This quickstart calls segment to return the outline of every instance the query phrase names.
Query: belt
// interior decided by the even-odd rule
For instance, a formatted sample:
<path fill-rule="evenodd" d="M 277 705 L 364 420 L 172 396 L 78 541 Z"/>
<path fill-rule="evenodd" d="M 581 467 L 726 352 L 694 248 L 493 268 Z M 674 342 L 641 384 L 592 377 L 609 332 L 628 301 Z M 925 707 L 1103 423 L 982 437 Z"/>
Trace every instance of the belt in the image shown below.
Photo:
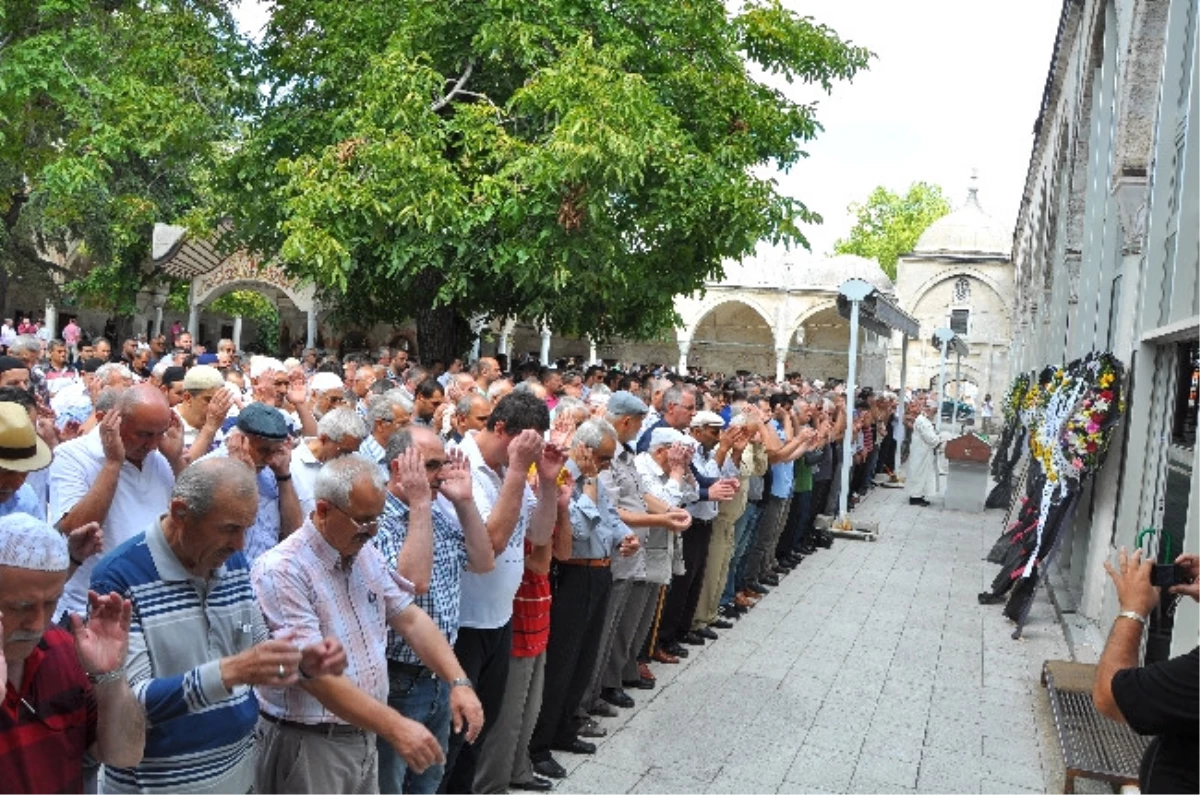
<path fill-rule="evenodd" d="M 578 566 L 594 568 L 605 568 L 610 566 L 611 562 L 611 558 L 592 559 L 580 558 L 575 559 L 561 560 L 557 562 L 564 565 Z"/>
<path fill-rule="evenodd" d="M 421 665 L 398 661 L 389 659 L 387 662 L 389 673 L 395 673 L 419 679 L 424 678 L 436 678 L 435 672 L 425 666 Z"/>
<path fill-rule="evenodd" d="M 260 716 L 264 719 L 283 728 L 293 729 L 302 732 L 330 737 L 343 736 L 364 736 L 367 732 L 349 724 L 328 722 L 324 723 L 309 724 L 283 719 L 269 714 L 264 711 L 260 711 Z"/>

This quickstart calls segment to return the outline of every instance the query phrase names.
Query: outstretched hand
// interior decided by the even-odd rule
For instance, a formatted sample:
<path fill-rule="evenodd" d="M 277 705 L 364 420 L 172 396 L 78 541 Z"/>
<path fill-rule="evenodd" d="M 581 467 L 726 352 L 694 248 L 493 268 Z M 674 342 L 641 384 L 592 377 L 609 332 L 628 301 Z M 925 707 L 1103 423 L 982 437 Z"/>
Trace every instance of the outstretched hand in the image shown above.
<path fill-rule="evenodd" d="M 86 621 L 76 613 L 70 616 L 71 630 L 75 640 L 76 653 L 85 672 L 92 674 L 103 674 L 113 671 L 124 664 L 128 648 L 128 638 L 132 614 L 132 603 L 114 592 L 103 596 L 89 590 L 89 615 Z"/>

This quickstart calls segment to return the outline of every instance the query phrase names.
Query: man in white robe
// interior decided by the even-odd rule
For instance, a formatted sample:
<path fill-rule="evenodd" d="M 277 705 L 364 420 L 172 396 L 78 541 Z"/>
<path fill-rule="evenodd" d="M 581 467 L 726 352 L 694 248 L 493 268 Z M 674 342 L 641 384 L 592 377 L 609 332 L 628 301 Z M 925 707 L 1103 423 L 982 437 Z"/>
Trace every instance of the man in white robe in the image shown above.
<path fill-rule="evenodd" d="M 941 444 L 941 439 L 931 419 L 938 409 L 936 400 L 928 400 L 920 414 L 915 419 L 908 463 L 908 473 L 907 482 L 910 505 L 930 506 L 928 498 L 938 493 L 937 451 Z"/>

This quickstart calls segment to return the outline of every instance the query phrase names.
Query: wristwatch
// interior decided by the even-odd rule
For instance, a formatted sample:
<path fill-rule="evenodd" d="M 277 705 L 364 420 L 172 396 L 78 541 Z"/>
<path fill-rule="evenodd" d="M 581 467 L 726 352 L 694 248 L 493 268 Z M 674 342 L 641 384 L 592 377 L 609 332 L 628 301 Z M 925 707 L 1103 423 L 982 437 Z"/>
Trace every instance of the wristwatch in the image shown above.
<path fill-rule="evenodd" d="M 464 687 L 473 688 L 473 683 L 468 677 L 462 677 L 451 680 L 448 685 L 452 688 L 459 687 Z"/>
<path fill-rule="evenodd" d="M 99 685 L 108 682 L 117 680 L 125 676 L 125 671 L 124 666 L 120 666 L 108 672 L 98 673 L 86 672 L 87 678 L 92 685 Z"/>

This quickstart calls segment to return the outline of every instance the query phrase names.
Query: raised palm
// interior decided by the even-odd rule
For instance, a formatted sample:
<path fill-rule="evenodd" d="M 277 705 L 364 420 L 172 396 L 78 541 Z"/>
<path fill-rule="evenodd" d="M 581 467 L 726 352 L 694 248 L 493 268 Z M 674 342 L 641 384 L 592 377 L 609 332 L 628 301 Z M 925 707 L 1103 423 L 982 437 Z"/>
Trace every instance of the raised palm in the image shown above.
<path fill-rule="evenodd" d="M 132 603 L 114 592 L 102 597 L 94 591 L 89 591 L 90 613 L 86 624 L 78 614 L 71 614 L 72 633 L 74 637 L 77 655 L 85 672 L 97 674 L 110 672 L 124 664 L 128 648 L 128 640 L 132 611 Z"/>

